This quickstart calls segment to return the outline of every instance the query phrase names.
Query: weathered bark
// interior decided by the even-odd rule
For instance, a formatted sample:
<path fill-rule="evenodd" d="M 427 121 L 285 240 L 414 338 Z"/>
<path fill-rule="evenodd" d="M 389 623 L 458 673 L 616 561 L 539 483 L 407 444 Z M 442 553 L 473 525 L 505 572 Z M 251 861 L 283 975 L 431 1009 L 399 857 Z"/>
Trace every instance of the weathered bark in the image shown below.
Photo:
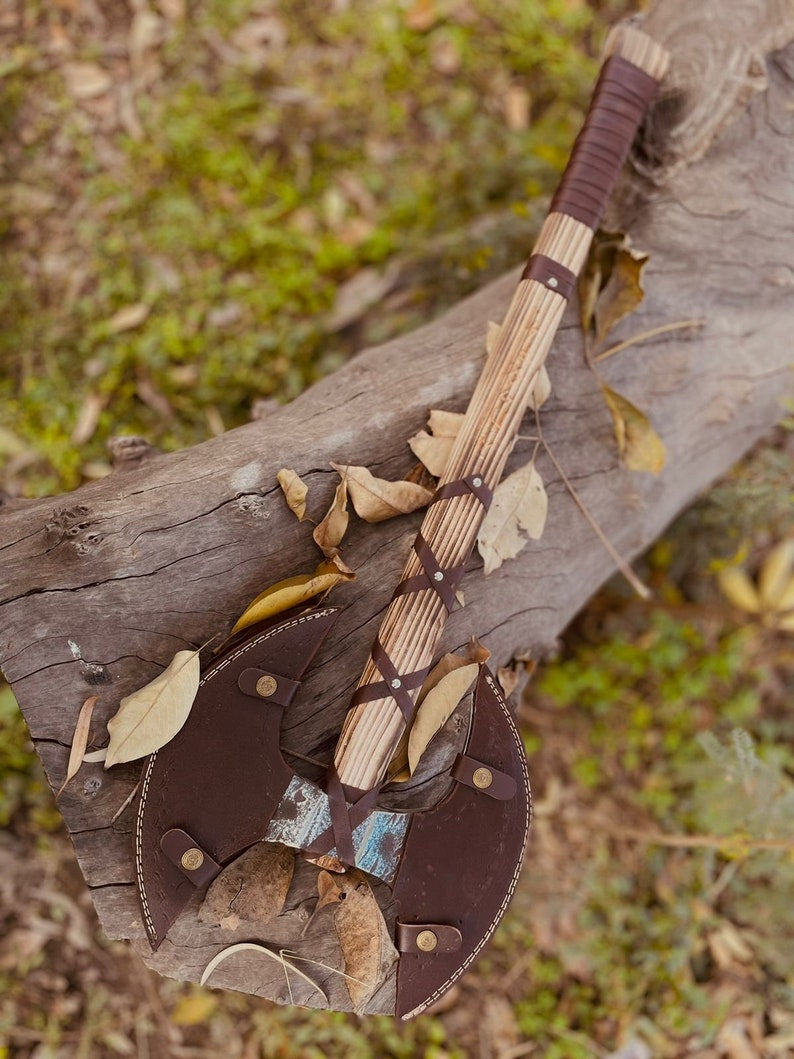
<path fill-rule="evenodd" d="M 462 411 L 483 359 L 486 321 L 499 320 L 517 278 L 509 274 L 427 327 L 359 356 L 284 409 L 188 451 L 149 458 L 65 497 L 9 504 L 0 517 L 2 562 L 0 662 L 16 693 L 53 787 L 62 783 L 77 712 L 86 695 L 99 694 L 93 729 L 98 736 L 123 695 L 146 682 L 178 651 L 226 631 L 247 601 L 274 580 L 312 569 L 318 560 L 308 527 L 289 514 L 275 479 L 279 467 L 293 467 L 308 481 L 310 514 L 323 514 L 337 481 L 328 461 L 365 464 L 383 477 L 400 477 L 414 464 L 405 442 L 434 406 Z M 554 391 L 543 413 L 544 435 L 569 478 L 618 551 L 628 558 L 642 551 L 699 492 L 735 462 L 781 416 L 788 387 L 794 287 L 794 57 L 794 12 L 788 0 L 659 0 L 644 25 L 673 50 L 673 69 L 632 172 L 624 181 L 609 219 L 649 253 L 644 306 L 619 331 L 616 338 L 681 319 L 702 318 L 702 330 L 661 335 L 603 363 L 602 378 L 647 411 L 667 446 L 668 464 L 658 477 L 627 472 L 618 461 L 611 423 L 595 377 L 584 364 L 576 310 L 569 310 L 548 366 Z M 543 453 L 538 462 L 551 499 L 544 537 L 486 580 L 476 559 L 464 583 L 466 605 L 448 621 L 446 648 L 479 634 L 500 666 L 516 653 L 541 653 L 615 567 Z M 358 570 L 358 580 L 333 594 L 346 609 L 283 734 L 285 744 L 327 762 L 349 697 L 419 521 L 418 517 L 351 527 L 344 559 Z M 110 822 L 137 782 L 137 763 L 105 771 L 86 764 L 59 800 L 107 935 L 140 939 L 143 934 L 135 896 L 128 812 Z M 174 977 L 195 978 L 214 951 L 234 938 L 198 924 L 189 911 L 150 965 Z M 286 992 L 282 978 L 240 961 L 217 981 L 272 996 Z M 312 934 L 315 959 L 333 961 L 330 917 Z M 313 877 L 300 872 L 287 905 L 295 910 L 311 891 Z M 513 455 L 516 465 L 527 458 L 527 441 Z"/>

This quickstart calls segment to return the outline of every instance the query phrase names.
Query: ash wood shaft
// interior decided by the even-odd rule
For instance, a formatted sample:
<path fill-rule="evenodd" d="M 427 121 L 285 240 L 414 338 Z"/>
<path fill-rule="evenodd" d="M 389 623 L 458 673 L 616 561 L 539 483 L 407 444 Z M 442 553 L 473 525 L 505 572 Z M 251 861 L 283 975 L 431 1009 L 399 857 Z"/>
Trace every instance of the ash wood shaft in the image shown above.
<path fill-rule="evenodd" d="M 607 42 L 608 55 L 585 123 L 533 252 L 577 275 L 583 267 L 595 229 L 646 106 L 667 65 L 667 52 L 640 31 L 623 29 Z M 524 415 L 535 378 L 548 353 L 566 305 L 566 298 L 542 282 L 528 277 L 518 285 L 495 345 L 474 391 L 440 485 L 476 474 L 492 489 L 498 484 Z M 343 784 L 349 789 L 368 790 L 380 783 L 406 722 L 395 699 L 388 697 L 356 705 L 349 711 L 335 752 L 334 765 Z M 377 638 L 399 674 L 408 675 L 431 665 L 448 613 L 437 593 L 428 589 L 395 597 L 386 610 Z M 474 495 L 462 495 L 439 501 L 429 507 L 420 531 L 442 570 L 464 565 L 471 553 L 485 511 Z M 359 688 L 384 679 L 371 657 L 359 681 Z M 422 573 L 422 565 L 413 551 L 404 569 L 403 581 Z M 414 703 L 419 689 L 409 692 Z"/>

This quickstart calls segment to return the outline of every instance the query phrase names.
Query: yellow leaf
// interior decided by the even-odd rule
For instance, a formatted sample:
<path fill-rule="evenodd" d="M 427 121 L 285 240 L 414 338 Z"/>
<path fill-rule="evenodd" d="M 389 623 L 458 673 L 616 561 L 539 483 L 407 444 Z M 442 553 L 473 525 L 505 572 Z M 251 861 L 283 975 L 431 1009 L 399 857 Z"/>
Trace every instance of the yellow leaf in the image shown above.
<path fill-rule="evenodd" d="M 464 696 L 468 693 L 480 669 L 477 663 L 469 663 L 446 674 L 426 695 L 418 709 L 409 733 L 407 751 L 409 772 L 413 774 L 421 756 L 435 734 L 442 728 Z"/>
<path fill-rule="evenodd" d="M 776 622 L 776 627 L 781 631 L 791 632 L 794 633 L 794 613 L 790 613 L 779 616 L 781 617 Z"/>
<path fill-rule="evenodd" d="M 782 612 L 794 610 L 794 578 L 792 578 L 785 587 L 778 603 L 778 610 Z"/>
<path fill-rule="evenodd" d="M 761 609 L 761 602 L 757 590 L 744 569 L 735 566 L 724 568 L 717 573 L 717 581 L 724 595 L 736 607 L 749 613 L 758 614 Z"/>
<path fill-rule="evenodd" d="M 613 421 L 619 452 L 626 467 L 631 470 L 659 474 L 664 467 L 666 458 L 665 445 L 644 414 L 626 398 L 601 382 L 600 385 Z"/>
<path fill-rule="evenodd" d="M 641 282 L 643 269 L 649 257 L 623 245 L 617 252 L 613 268 L 605 285 L 598 295 L 594 310 L 597 341 L 601 342 L 615 325 L 638 307 L 644 298 L 644 293 Z"/>
<path fill-rule="evenodd" d="M 346 574 L 332 561 L 320 563 L 313 574 L 300 575 L 286 579 L 271 586 L 258 596 L 248 605 L 231 630 L 233 634 L 253 624 L 284 612 L 330 590 L 342 581 L 348 581 L 355 578 L 355 573 Z"/>
<path fill-rule="evenodd" d="M 532 461 L 501 481 L 494 492 L 492 504 L 480 528 L 477 539 L 478 549 L 484 561 L 484 571 L 486 575 L 499 567 L 504 560 L 515 557 L 525 547 L 527 540 L 520 531 L 525 531 L 532 539 L 539 539 L 544 528 L 548 506 L 548 500 L 542 480 Z"/>
<path fill-rule="evenodd" d="M 171 1015 L 171 1022 L 176 1025 L 183 1026 L 195 1026 L 208 1020 L 214 1013 L 218 1004 L 218 1000 L 216 996 L 208 992 L 195 992 L 181 998 L 177 1003 Z"/>
<path fill-rule="evenodd" d="M 76 775 L 83 761 L 89 737 L 91 719 L 94 707 L 98 700 L 98 696 L 91 696 L 84 701 L 78 715 L 68 762 L 66 776 L 56 795 L 56 798 L 60 796 L 69 781 Z"/>
<path fill-rule="evenodd" d="M 373 523 L 411 512 L 427 505 L 432 497 L 432 492 L 414 483 L 405 481 L 390 482 L 373 476 L 367 468 L 359 466 L 341 465 L 333 463 L 331 465 L 347 483 L 351 501 L 357 514 L 366 522 Z"/>
<path fill-rule="evenodd" d="M 343 479 L 336 488 L 333 501 L 328 511 L 321 522 L 316 526 L 313 532 L 313 538 L 326 557 L 330 557 L 336 553 L 346 532 L 349 521 L 349 515 L 347 509 L 347 497 L 348 491 L 346 481 Z"/>
<path fill-rule="evenodd" d="M 792 571 L 794 567 L 794 537 L 780 543 L 771 552 L 760 570 L 758 590 L 763 609 L 767 610 L 788 609 L 781 606 L 782 600 L 792 580 Z"/>
<path fill-rule="evenodd" d="M 283 468 L 278 472 L 277 480 L 284 494 L 288 506 L 300 522 L 306 518 L 306 502 L 308 487 L 294 470 Z"/>
<path fill-rule="evenodd" d="M 170 741 L 185 723 L 198 691 L 200 672 L 199 651 L 185 651 L 176 653 L 168 667 L 149 684 L 121 700 L 119 710 L 108 722 L 109 741 L 105 763 L 106 769 L 117 763 L 134 760 L 152 753 Z"/>

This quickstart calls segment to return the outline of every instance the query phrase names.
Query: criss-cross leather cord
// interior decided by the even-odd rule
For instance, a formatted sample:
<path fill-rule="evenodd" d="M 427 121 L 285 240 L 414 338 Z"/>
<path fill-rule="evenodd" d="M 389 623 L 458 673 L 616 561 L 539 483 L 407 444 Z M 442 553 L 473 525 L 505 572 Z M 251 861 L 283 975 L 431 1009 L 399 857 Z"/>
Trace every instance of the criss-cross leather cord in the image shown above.
<path fill-rule="evenodd" d="M 326 774 L 325 787 L 329 802 L 331 824 L 306 850 L 315 854 L 327 853 L 334 846 L 340 860 L 347 865 L 355 865 L 353 832 L 375 808 L 381 785 L 359 794 L 353 801 L 349 800 L 350 790 L 344 787 L 333 763 Z M 351 707 L 391 697 L 400 709 L 407 727 L 414 715 L 414 703 L 409 692 L 421 687 L 430 669 L 430 665 L 408 674 L 400 674 L 379 639 L 375 638 L 370 656 L 383 679 L 359 687 L 352 696 Z M 430 589 L 438 595 L 447 611 L 451 612 L 456 602 L 456 589 L 464 573 L 465 562 L 455 567 L 442 567 L 424 537 L 418 533 L 413 548 L 422 566 L 422 572 L 399 582 L 392 598 Z M 493 493 L 477 473 L 442 485 L 435 493 L 429 504 L 473 493 L 487 512 Z"/>

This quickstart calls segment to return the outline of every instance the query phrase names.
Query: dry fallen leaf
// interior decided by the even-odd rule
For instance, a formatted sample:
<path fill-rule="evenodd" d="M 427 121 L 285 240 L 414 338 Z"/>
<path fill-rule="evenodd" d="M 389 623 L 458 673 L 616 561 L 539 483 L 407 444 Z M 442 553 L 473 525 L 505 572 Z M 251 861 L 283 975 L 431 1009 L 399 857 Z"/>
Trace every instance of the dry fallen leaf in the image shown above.
<path fill-rule="evenodd" d="M 665 465 L 666 453 L 664 444 L 646 416 L 626 398 L 601 382 L 601 389 L 612 417 L 620 455 L 626 467 L 631 470 L 659 474 Z"/>
<path fill-rule="evenodd" d="M 649 257 L 630 248 L 628 242 L 617 251 L 611 272 L 603 288 L 598 295 L 594 311 L 597 341 L 601 342 L 617 323 L 636 309 L 645 297 L 642 285 L 642 272 Z"/>
<path fill-rule="evenodd" d="M 62 69 L 67 88 L 73 97 L 77 99 L 91 99 L 103 94 L 111 88 L 113 80 L 110 74 L 96 63 L 86 62 L 69 62 L 64 65 Z"/>
<path fill-rule="evenodd" d="M 109 741 L 105 763 L 106 769 L 117 763 L 134 760 L 152 753 L 170 741 L 185 723 L 198 691 L 200 673 L 199 650 L 189 651 L 178 651 L 169 666 L 146 686 L 122 699 L 118 711 L 108 722 Z"/>
<path fill-rule="evenodd" d="M 431 410 L 428 422 L 429 433 L 423 430 L 412 436 L 408 443 L 414 453 L 432 475 L 439 477 L 443 474 L 455 441 L 465 417 L 464 413 L 457 413 L 440 410 Z"/>
<path fill-rule="evenodd" d="M 281 913 L 293 877 L 295 858 L 294 851 L 282 845 L 260 842 L 251 847 L 224 869 L 211 884 L 198 913 L 198 918 L 203 922 L 232 928 L 241 922 L 261 924 L 266 923 Z M 235 924 L 231 917 L 237 918 Z"/>
<path fill-rule="evenodd" d="M 528 541 L 520 531 L 524 531 L 533 539 L 539 539 L 544 527 L 547 513 L 548 501 L 544 486 L 533 460 L 510 475 L 499 484 L 494 492 L 492 504 L 480 528 L 477 541 L 479 551 L 484 561 L 484 571 L 486 575 L 499 567 L 504 560 L 516 557 Z"/>
<path fill-rule="evenodd" d="M 301 931 L 301 937 L 306 934 L 318 913 L 331 904 L 337 904 L 346 898 L 345 890 L 337 884 L 332 874 L 326 870 L 320 870 L 317 879 L 318 899 L 312 912 Z"/>
<path fill-rule="evenodd" d="M 434 736 L 444 725 L 460 702 L 472 687 L 479 671 L 479 666 L 475 663 L 469 663 L 448 673 L 428 692 L 418 709 L 411 727 L 407 747 L 408 769 L 413 774 L 424 751 Z"/>
<path fill-rule="evenodd" d="M 78 715 L 69 756 L 67 767 L 66 776 L 56 795 L 56 798 L 60 796 L 68 783 L 77 773 L 83 761 L 88 741 L 93 710 L 98 698 L 95 694 L 84 701 Z"/>
<path fill-rule="evenodd" d="M 327 592 L 341 582 L 353 580 L 356 575 L 351 572 L 345 572 L 337 561 L 326 561 L 319 564 L 313 573 L 286 579 L 271 586 L 253 600 L 246 608 L 231 630 L 232 634 L 257 622 L 267 619 L 308 601 L 319 595 Z"/>
<path fill-rule="evenodd" d="M 505 699 L 509 699 L 519 683 L 519 674 L 518 669 L 514 666 L 502 667 L 497 669 L 497 678 L 503 693 Z"/>
<path fill-rule="evenodd" d="M 363 1014 L 368 1001 L 386 978 L 398 956 L 389 931 L 374 895 L 362 872 L 352 869 L 341 880 L 346 896 L 335 911 L 334 924 L 344 960 L 345 980 L 355 1014 Z"/>
<path fill-rule="evenodd" d="M 759 613 L 761 609 L 761 602 L 756 587 L 745 570 L 737 566 L 728 566 L 721 569 L 717 575 L 717 581 L 723 593 L 730 602 L 739 609 L 755 614 Z"/>
<path fill-rule="evenodd" d="M 107 325 L 110 333 L 116 334 L 136 328 L 146 319 L 150 311 L 150 307 L 144 303 L 136 303 L 124 307 L 117 311 L 110 319 Z"/>
<path fill-rule="evenodd" d="M 214 971 L 219 965 L 230 957 L 240 952 L 251 951 L 259 953 L 280 964 L 284 970 L 285 977 L 291 993 L 290 973 L 296 976 L 310 986 L 312 990 L 320 993 L 327 1000 L 327 996 L 317 983 L 309 976 L 297 968 L 282 954 L 274 951 L 263 945 L 247 942 L 242 942 L 227 947 L 213 957 L 204 969 L 201 977 L 200 984 L 205 985 Z"/>
<path fill-rule="evenodd" d="M 551 384 L 545 364 L 540 367 L 533 386 L 528 403 L 529 408 L 533 410 L 539 410 L 551 394 Z"/>
<path fill-rule="evenodd" d="M 339 465 L 333 462 L 331 465 L 347 483 L 351 501 L 357 514 L 365 521 L 371 523 L 383 521 L 401 514 L 407 514 L 427 505 L 432 497 L 432 492 L 414 483 L 405 481 L 390 482 L 373 476 L 367 468 L 361 466 Z"/>
<path fill-rule="evenodd" d="M 209 992 L 196 992 L 180 998 L 170 1016 L 170 1022 L 178 1026 L 195 1026 L 207 1021 L 217 1009 L 218 1003 L 218 997 Z"/>
<path fill-rule="evenodd" d="M 284 494 L 289 509 L 295 514 L 299 521 L 303 521 L 306 516 L 306 502 L 308 487 L 294 470 L 283 468 L 278 472 L 277 480 Z"/>
<path fill-rule="evenodd" d="M 783 541 L 771 550 L 759 573 L 758 591 L 762 605 L 765 610 L 789 610 L 794 604 L 785 605 L 787 594 L 792 592 L 792 573 L 794 569 L 794 537 Z"/>
<path fill-rule="evenodd" d="M 450 652 L 445 654 L 431 670 L 424 682 L 417 698 L 417 711 L 421 709 L 426 698 L 448 675 L 473 663 L 478 665 L 486 663 L 490 657 L 491 652 L 481 644 L 476 637 L 472 637 L 467 646 L 465 656 Z M 408 767 L 408 749 L 410 730 L 405 730 L 402 735 L 394 751 L 388 767 L 388 778 L 390 782 L 403 782 L 409 779 L 411 774 Z"/>
<path fill-rule="evenodd" d="M 347 530 L 349 519 L 347 508 L 348 492 L 347 482 L 343 479 L 336 488 L 333 501 L 328 511 L 321 522 L 316 526 L 313 532 L 313 539 L 326 557 L 335 555 Z"/>

